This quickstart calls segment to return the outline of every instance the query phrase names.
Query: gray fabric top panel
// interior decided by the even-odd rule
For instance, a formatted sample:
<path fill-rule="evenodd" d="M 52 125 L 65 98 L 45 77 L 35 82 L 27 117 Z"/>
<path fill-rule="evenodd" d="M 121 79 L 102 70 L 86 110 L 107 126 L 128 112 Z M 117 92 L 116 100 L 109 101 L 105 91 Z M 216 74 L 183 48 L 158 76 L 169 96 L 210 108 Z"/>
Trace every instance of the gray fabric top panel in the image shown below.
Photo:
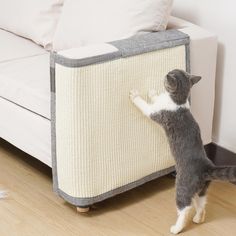
<path fill-rule="evenodd" d="M 155 32 L 146 34 L 138 35 L 127 39 L 115 41 L 108 43 L 116 47 L 119 51 L 112 53 L 81 59 L 73 59 L 67 58 L 54 52 L 51 55 L 51 68 L 55 62 L 56 63 L 68 67 L 81 67 L 113 60 L 118 59 L 123 57 L 127 57 L 145 53 L 162 49 L 174 47 L 182 45 L 186 45 L 189 44 L 189 36 L 177 30 L 173 29 L 174 30 L 168 30 L 159 32 Z"/>
<path fill-rule="evenodd" d="M 118 48 L 122 55 L 122 57 L 126 57 L 140 54 L 161 49 L 174 47 L 177 46 L 187 44 L 189 43 L 189 37 L 188 35 L 181 32 L 173 29 L 174 30 L 169 30 L 158 32 L 139 35 L 123 40 L 116 41 L 109 43 L 111 44 L 117 48 Z"/>

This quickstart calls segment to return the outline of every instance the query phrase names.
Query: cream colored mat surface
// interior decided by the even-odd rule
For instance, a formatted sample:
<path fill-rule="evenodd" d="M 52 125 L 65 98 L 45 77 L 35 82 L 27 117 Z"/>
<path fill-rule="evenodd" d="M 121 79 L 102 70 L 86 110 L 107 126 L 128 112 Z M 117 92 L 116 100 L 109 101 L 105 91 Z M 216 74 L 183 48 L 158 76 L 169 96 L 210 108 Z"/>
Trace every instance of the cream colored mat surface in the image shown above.
<path fill-rule="evenodd" d="M 154 88 L 161 92 L 163 91 L 163 83 L 162 79 L 168 71 L 177 68 L 186 70 L 186 66 L 185 45 L 119 59 L 99 64 L 77 68 L 71 68 L 56 64 L 56 137 L 57 173 L 59 188 L 70 196 L 84 198 L 93 197 L 130 183 L 159 170 L 165 169 L 175 164 L 171 155 L 165 134 L 162 128 L 142 115 L 131 103 L 129 99 L 129 90 L 137 88 L 145 98 L 148 89 Z"/>

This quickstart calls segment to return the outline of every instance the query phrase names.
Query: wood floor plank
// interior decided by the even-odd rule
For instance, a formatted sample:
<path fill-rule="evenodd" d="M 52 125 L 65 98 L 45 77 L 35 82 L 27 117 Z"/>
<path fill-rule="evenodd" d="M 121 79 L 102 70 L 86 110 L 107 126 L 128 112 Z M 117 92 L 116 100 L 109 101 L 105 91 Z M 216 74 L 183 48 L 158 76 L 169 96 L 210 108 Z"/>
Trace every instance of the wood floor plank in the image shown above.
<path fill-rule="evenodd" d="M 170 226 L 175 222 L 176 218 L 174 179 L 167 177 L 161 178 L 146 184 L 128 192 L 102 202 L 95 205 L 93 210 L 86 214 L 78 214 L 73 206 L 66 203 L 52 192 L 52 187 L 51 170 L 31 157 L 8 144 L 0 140 L 0 189 L 5 188 L 9 190 L 9 198 L 0 201 L 0 236 L 7 236 L 95 236 L 165 236 L 170 235 L 169 230 Z M 206 223 L 199 225 L 191 223 L 181 235 L 188 236 L 220 236 L 224 235 L 231 236 L 236 236 L 236 186 L 229 183 L 224 183 L 214 182 L 210 188 L 208 201 Z"/>

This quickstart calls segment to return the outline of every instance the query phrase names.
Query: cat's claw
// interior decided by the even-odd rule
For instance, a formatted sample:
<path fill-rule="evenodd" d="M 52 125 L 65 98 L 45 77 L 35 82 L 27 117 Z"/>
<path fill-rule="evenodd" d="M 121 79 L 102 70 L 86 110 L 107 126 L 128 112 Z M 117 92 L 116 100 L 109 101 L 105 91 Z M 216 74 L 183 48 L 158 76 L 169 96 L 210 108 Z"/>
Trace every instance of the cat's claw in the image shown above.
<path fill-rule="evenodd" d="M 132 101 L 134 101 L 134 99 L 140 95 L 138 90 L 134 89 L 130 91 L 129 96 Z"/>

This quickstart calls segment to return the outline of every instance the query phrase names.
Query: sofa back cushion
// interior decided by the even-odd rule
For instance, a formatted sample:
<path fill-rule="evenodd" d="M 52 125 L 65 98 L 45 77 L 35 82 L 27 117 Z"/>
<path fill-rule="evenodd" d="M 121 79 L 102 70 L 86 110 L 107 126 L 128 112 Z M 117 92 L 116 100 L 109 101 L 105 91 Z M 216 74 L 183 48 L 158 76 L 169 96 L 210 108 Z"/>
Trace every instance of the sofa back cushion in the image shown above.
<path fill-rule="evenodd" d="M 93 43 L 107 42 L 130 37 L 135 34 L 144 32 L 165 30 L 172 6 L 173 0 L 66 0 L 63 9 L 58 25 L 53 42 L 53 48 L 55 51 L 78 47 Z"/>
<path fill-rule="evenodd" d="M 0 28 L 14 33 L 21 36 L 28 38 L 41 45 L 48 49 L 51 47 L 53 38 L 56 28 L 63 4 L 64 0 L 0 0 Z"/>

